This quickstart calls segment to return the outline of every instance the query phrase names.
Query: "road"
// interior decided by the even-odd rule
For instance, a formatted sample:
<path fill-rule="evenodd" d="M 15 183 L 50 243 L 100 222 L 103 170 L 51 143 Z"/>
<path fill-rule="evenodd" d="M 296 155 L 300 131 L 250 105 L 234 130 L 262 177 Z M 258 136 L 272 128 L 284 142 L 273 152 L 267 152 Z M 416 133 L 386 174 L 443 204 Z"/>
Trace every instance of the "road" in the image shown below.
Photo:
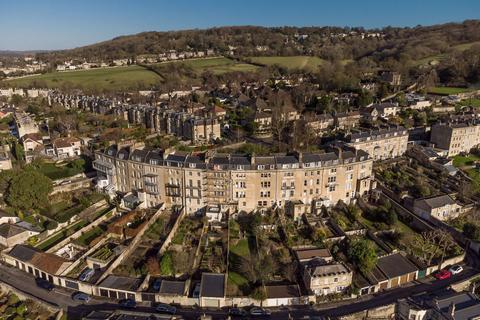
<path fill-rule="evenodd" d="M 356 300 L 350 300 L 320 305 L 314 307 L 306 306 L 291 307 L 283 309 L 273 309 L 271 319 L 289 319 L 289 315 L 295 319 L 305 319 L 321 317 L 336 317 L 353 313 L 372 308 L 393 303 L 399 299 L 405 298 L 412 295 L 424 292 L 434 292 L 445 288 L 452 284 L 469 278 L 478 273 L 476 269 L 466 266 L 464 272 L 449 279 L 445 280 L 435 280 L 431 278 L 425 280 L 421 282 L 417 282 L 411 285 L 390 290 L 373 296 L 363 297 Z M 96 297 L 91 300 L 87 305 L 82 305 L 70 299 L 72 291 L 62 288 L 55 288 L 53 292 L 48 292 L 36 286 L 34 279 L 31 275 L 11 267 L 0 264 L 0 281 L 4 282 L 18 289 L 54 306 L 57 306 L 67 311 L 70 319 L 79 319 L 83 316 L 94 310 L 114 310 L 119 309 L 118 305 L 109 300 Z M 197 319 L 200 315 L 205 313 L 210 315 L 215 319 L 226 319 L 226 310 L 207 310 L 191 308 L 179 308 L 177 313 L 185 319 Z M 146 306 L 138 306 L 135 311 L 151 313 L 155 313 L 154 308 Z"/>

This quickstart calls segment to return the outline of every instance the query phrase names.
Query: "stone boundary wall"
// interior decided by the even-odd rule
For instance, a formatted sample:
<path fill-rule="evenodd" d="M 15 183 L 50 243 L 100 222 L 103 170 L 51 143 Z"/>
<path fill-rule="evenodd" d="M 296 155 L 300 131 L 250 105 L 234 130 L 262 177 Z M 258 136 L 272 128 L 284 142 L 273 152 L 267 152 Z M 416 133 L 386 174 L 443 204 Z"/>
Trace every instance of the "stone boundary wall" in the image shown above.
<path fill-rule="evenodd" d="M 77 231 L 60 242 L 46 251 L 48 253 L 52 253 L 60 249 L 69 243 L 73 240 L 79 237 L 84 233 L 89 231 L 110 218 L 109 212 L 115 214 L 116 212 L 116 208 L 113 208 L 113 209 L 109 211 L 91 223 L 87 225 L 81 229 Z M 103 207 L 101 207 L 97 209 L 103 209 Z"/>
<path fill-rule="evenodd" d="M 101 283 L 107 276 L 111 274 L 116 267 L 121 264 L 121 262 L 131 254 L 135 249 L 140 242 L 143 235 L 165 210 L 165 204 L 162 204 L 160 208 L 157 211 L 150 219 L 142 228 L 137 234 L 125 251 L 120 254 L 111 264 L 99 279 L 98 278 L 97 284 Z"/>
<path fill-rule="evenodd" d="M 57 306 L 50 303 L 42 299 L 32 295 L 28 293 L 2 282 L 0 282 L 0 291 L 5 292 L 11 292 L 18 296 L 21 300 L 31 300 L 39 304 L 43 307 L 49 311 L 53 313 L 57 313 L 62 311 L 62 309 Z"/>

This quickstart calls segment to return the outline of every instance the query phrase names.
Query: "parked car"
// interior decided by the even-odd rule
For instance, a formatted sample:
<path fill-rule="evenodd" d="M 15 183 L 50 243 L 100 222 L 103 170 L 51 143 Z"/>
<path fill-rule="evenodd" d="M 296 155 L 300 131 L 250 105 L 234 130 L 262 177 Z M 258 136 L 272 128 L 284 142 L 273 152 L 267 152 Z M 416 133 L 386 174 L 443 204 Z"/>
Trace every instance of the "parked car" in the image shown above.
<path fill-rule="evenodd" d="M 176 313 L 176 307 L 166 304 L 158 304 L 156 307 L 156 311 L 158 312 L 172 314 L 172 315 Z"/>
<path fill-rule="evenodd" d="M 248 312 L 246 310 L 238 308 L 230 308 L 228 314 L 231 316 L 244 317 L 248 316 Z"/>
<path fill-rule="evenodd" d="M 436 273 L 435 273 L 434 277 L 437 279 L 441 280 L 448 279 L 452 276 L 452 273 L 450 271 L 443 269 Z"/>
<path fill-rule="evenodd" d="M 96 271 L 90 268 L 87 268 L 83 270 L 79 277 L 79 280 L 84 282 L 90 280 L 90 279 L 94 274 L 95 272 Z"/>
<path fill-rule="evenodd" d="M 90 300 L 91 299 L 89 295 L 85 293 L 81 292 L 76 292 L 72 294 L 72 300 L 81 302 L 88 303 Z"/>
<path fill-rule="evenodd" d="M 160 279 L 156 279 L 153 284 L 152 287 L 156 293 L 157 292 L 160 290 L 162 280 Z"/>
<path fill-rule="evenodd" d="M 452 275 L 455 275 L 461 273 L 463 271 L 463 267 L 459 265 L 454 265 L 450 267 L 448 271 L 451 272 Z"/>
<path fill-rule="evenodd" d="M 272 313 L 268 310 L 260 307 L 252 307 L 254 308 L 250 309 L 250 315 L 253 316 L 268 316 Z"/>
<path fill-rule="evenodd" d="M 52 291 L 54 289 L 54 285 L 48 281 L 44 279 L 40 278 L 36 278 L 35 281 L 37 286 L 43 289 L 48 291 Z"/>
<path fill-rule="evenodd" d="M 192 294 L 193 298 L 199 298 L 200 292 L 200 283 L 197 283 L 195 286 Z"/>
<path fill-rule="evenodd" d="M 131 299 L 123 299 L 119 301 L 119 305 L 124 308 L 130 309 L 134 309 L 136 308 L 136 304 L 135 300 Z"/>

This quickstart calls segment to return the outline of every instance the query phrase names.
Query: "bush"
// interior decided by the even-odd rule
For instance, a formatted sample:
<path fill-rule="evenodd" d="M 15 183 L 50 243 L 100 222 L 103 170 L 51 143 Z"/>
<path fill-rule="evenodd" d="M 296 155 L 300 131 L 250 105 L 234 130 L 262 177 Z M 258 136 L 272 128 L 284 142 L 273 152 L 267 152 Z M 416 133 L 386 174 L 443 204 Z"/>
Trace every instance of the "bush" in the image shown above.
<path fill-rule="evenodd" d="M 53 230 L 57 228 L 58 227 L 58 223 L 55 221 L 51 220 L 47 220 L 46 222 L 45 220 L 44 227 L 48 230 Z"/>
<path fill-rule="evenodd" d="M 174 275 L 174 269 L 172 257 L 171 252 L 165 252 L 165 253 L 161 259 L 160 266 L 160 271 L 162 275 L 166 275 L 169 276 Z"/>
<path fill-rule="evenodd" d="M 262 301 L 266 300 L 267 296 L 265 290 L 262 288 L 264 287 L 258 287 L 254 289 L 250 295 L 252 298 L 258 300 Z"/>
<path fill-rule="evenodd" d="M 365 274 L 371 271 L 375 265 L 377 261 L 377 257 L 374 246 L 371 241 L 364 239 L 357 239 L 352 241 L 349 245 L 348 252 L 348 256 L 351 261 Z"/>
<path fill-rule="evenodd" d="M 11 294 L 8 298 L 8 305 L 15 305 L 20 301 L 17 295 L 13 294 Z"/>
<path fill-rule="evenodd" d="M 480 241 L 480 227 L 474 223 L 468 222 L 464 224 L 463 228 L 463 232 L 466 237 L 472 240 L 476 241 Z"/>

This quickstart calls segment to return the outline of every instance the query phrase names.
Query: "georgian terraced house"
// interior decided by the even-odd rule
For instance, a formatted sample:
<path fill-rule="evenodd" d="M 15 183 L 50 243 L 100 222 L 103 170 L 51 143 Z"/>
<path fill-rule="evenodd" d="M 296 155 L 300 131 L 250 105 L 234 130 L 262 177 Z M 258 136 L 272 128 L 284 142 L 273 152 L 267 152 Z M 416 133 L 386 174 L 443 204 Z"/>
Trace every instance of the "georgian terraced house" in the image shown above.
<path fill-rule="evenodd" d="M 476 119 L 471 121 L 459 122 L 443 123 L 437 124 L 432 126 L 430 140 L 437 148 L 445 150 L 448 152 L 447 156 L 452 157 L 463 152 L 469 152 L 471 149 L 480 145 L 480 122 Z"/>
<path fill-rule="evenodd" d="M 373 159 L 364 152 L 337 148 L 325 153 L 300 153 L 266 156 L 249 156 L 225 154 L 203 154 L 199 155 L 178 152 L 170 153 L 157 150 L 138 149 L 133 145 L 119 146 L 113 145 L 105 150 L 96 152 L 93 166 L 97 170 L 104 187 L 124 194 L 132 192 L 148 207 L 155 206 L 164 203 L 168 206 L 183 205 L 190 214 L 202 209 L 209 205 L 222 205 L 237 210 L 251 211 L 273 207 L 283 207 L 291 201 L 300 201 L 306 205 L 320 202 L 327 206 L 332 205 L 341 200 L 347 203 L 369 191 L 373 180 L 372 171 Z"/>
<path fill-rule="evenodd" d="M 407 151 L 408 139 L 408 130 L 402 127 L 391 127 L 389 128 L 353 133 L 348 137 L 349 139 L 348 145 L 358 150 L 362 150 L 366 152 L 375 160 L 383 160 L 401 156 Z"/>

